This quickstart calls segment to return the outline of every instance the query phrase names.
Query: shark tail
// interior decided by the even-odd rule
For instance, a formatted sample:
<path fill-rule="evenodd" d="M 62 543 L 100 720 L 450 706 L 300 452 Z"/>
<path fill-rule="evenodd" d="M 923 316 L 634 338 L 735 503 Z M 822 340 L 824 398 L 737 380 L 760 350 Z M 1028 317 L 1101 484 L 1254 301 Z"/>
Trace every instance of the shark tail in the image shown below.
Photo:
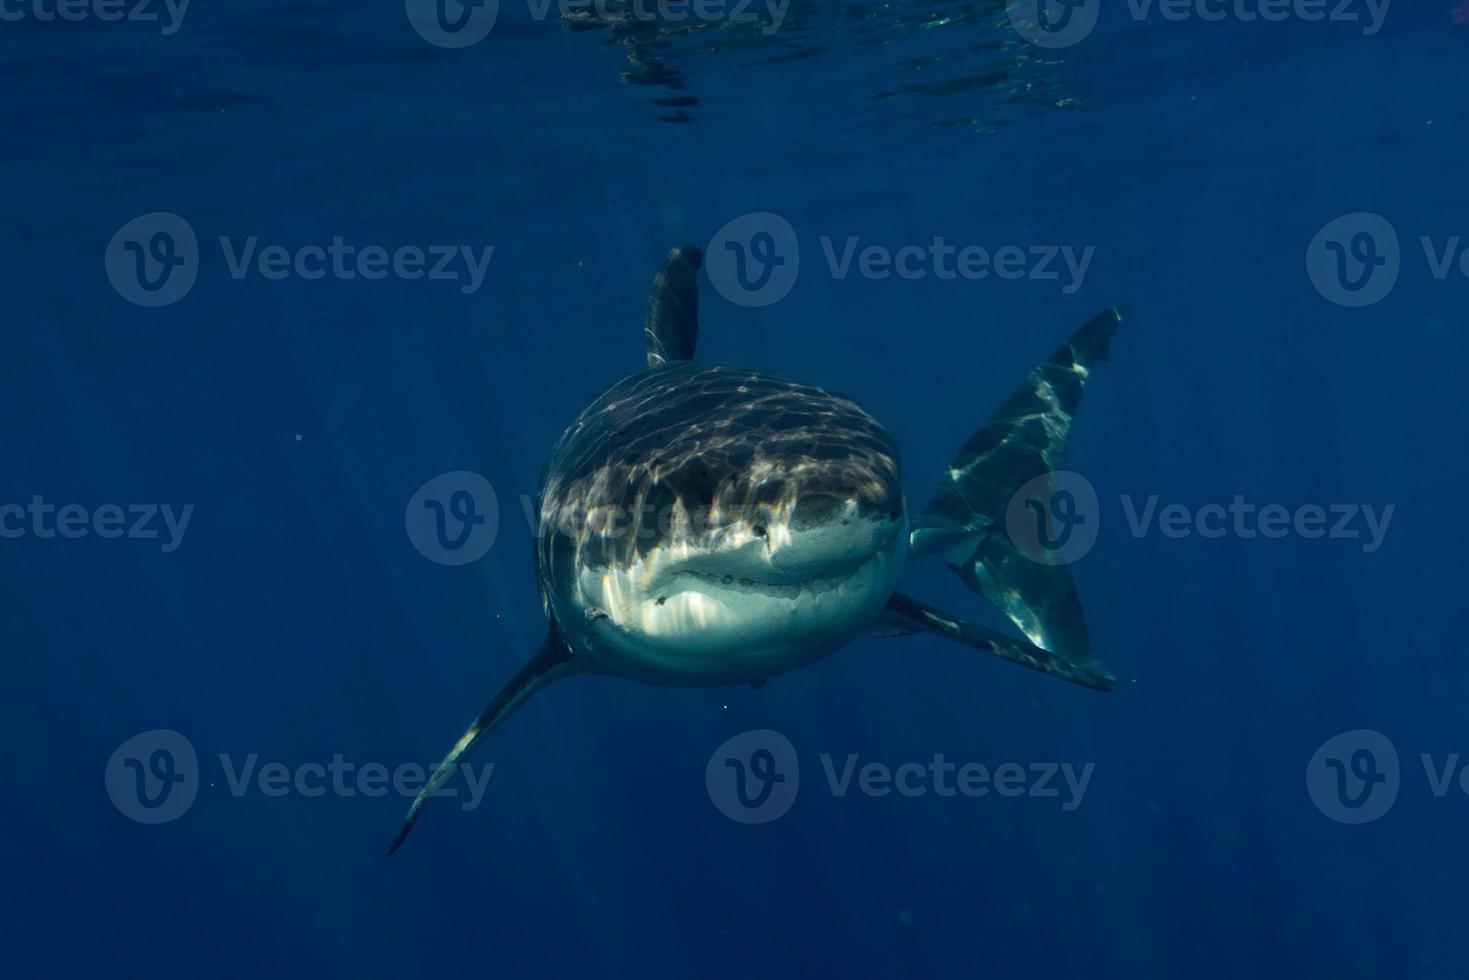
<path fill-rule="evenodd" d="M 554 624 L 546 639 L 538 650 L 486 706 L 436 768 L 429 780 L 413 801 L 405 818 L 387 852 L 390 857 L 398 850 L 412 829 L 425 805 L 454 773 L 460 761 L 470 753 L 483 738 L 538 691 L 571 671 L 571 662 L 565 651 L 564 642 Z"/>
<path fill-rule="evenodd" d="M 1038 553 L 1033 543 L 1013 540 L 1010 522 L 1004 519 L 1017 502 L 1034 507 L 1044 521 L 1043 503 L 1018 497 L 1027 487 L 1060 496 L 1056 472 L 1084 388 L 1094 365 L 1107 359 L 1113 335 L 1123 316 L 1115 307 L 1089 320 L 1045 362 L 1036 367 L 956 456 L 934 498 L 913 524 L 912 553 L 940 555 L 971 588 L 1004 612 L 1034 645 L 1055 655 L 1069 669 L 1048 671 L 1102 688 L 1116 682 L 1093 657 L 1081 606 L 1065 557 Z"/>

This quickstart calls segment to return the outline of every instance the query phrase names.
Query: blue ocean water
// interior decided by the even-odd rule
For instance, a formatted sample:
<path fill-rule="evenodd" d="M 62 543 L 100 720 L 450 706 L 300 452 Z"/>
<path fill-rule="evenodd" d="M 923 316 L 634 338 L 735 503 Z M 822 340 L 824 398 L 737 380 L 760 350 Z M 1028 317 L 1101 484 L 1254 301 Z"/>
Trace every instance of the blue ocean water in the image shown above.
<path fill-rule="evenodd" d="M 237 2 L 178 7 L 5 1 L 0 22 L 3 351 L 0 374 L 0 563 L 5 596 L 0 941 L 7 976 L 1002 977 L 1463 976 L 1469 815 L 1463 550 L 1465 301 L 1469 296 L 1469 22 L 1450 0 L 1314 4 L 1047 4 L 1042 18 L 996 1 L 787 6 L 780 24 L 555 6 Z M 643 365 L 642 317 L 658 263 L 680 243 L 792 262 L 786 295 L 741 293 L 767 269 L 702 281 L 700 353 L 848 393 L 884 422 L 902 446 L 910 504 L 925 502 L 959 448 L 1031 369 L 1098 310 L 1126 306 L 1110 360 L 1093 371 L 1063 465 L 1095 489 L 1094 544 L 1073 566 L 1095 652 L 1121 683 L 1100 695 L 927 636 L 869 640 L 757 689 L 668 689 L 588 676 L 549 688 L 490 738 L 473 761 L 492 766 L 483 797 L 436 800 L 399 855 L 383 857 L 408 801 L 393 779 L 434 763 L 544 635 L 525 504 L 553 440 L 598 391 Z M 758 825 L 730 819 L 706 777 L 726 740 L 765 729 L 787 738 L 800 762 L 789 811 Z M 420 487 L 466 470 L 494 489 L 470 500 L 494 541 L 463 564 L 411 527 Z M 937 562 L 909 568 L 903 590 L 995 628 L 1014 629 Z M 982 795 L 934 777 L 935 758 L 990 775 Z M 849 764 L 901 776 L 904 790 L 840 779 Z M 334 240 L 370 264 L 331 267 Z M 958 271 L 965 247 L 991 260 Z"/>

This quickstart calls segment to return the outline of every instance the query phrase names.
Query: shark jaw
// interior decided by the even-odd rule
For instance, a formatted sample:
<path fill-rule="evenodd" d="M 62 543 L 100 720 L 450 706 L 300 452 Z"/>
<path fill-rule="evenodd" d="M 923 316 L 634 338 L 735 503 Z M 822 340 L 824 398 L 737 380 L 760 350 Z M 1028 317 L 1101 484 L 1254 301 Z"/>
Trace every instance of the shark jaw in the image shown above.
<path fill-rule="evenodd" d="M 672 539 L 625 566 L 580 569 L 575 596 L 576 609 L 557 614 L 574 646 L 585 652 L 589 669 L 658 684 L 709 686 L 755 683 L 826 656 L 871 626 L 892 593 L 908 553 L 907 516 L 858 517 L 855 502 L 827 525 L 797 529 L 790 523 L 735 527 L 707 542 Z"/>

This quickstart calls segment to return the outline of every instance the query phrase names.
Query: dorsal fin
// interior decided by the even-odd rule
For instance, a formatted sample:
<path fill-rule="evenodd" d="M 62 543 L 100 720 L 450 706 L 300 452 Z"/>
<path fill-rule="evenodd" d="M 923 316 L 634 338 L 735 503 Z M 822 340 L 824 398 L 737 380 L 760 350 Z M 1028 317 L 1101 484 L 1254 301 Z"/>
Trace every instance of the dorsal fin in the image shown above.
<path fill-rule="evenodd" d="M 698 274 L 703 258 L 701 250 L 690 244 L 672 250 L 655 279 L 650 295 L 645 331 L 648 365 L 650 369 L 671 361 L 692 359 L 696 347 L 698 328 Z"/>

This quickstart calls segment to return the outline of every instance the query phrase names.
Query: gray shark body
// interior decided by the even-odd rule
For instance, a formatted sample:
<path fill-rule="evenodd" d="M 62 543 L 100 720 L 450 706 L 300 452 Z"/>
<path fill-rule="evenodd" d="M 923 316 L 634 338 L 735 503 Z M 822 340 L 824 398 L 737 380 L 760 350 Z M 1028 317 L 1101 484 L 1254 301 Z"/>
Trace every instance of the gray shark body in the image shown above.
<path fill-rule="evenodd" d="M 899 449 L 885 429 L 853 401 L 819 388 L 743 368 L 696 363 L 698 249 L 675 249 L 655 280 L 645 332 L 649 368 L 619 382 L 588 406 L 558 440 L 544 470 L 538 496 L 537 573 L 550 631 L 539 649 L 460 738 L 413 804 L 389 852 L 398 849 L 427 801 L 480 739 L 543 686 L 572 673 L 593 672 L 660 684 L 699 686 L 754 684 L 827 656 L 858 636 L 930 632 L 1089 687 L 1109 691 L 1116 681 L 1092 658 L 1079 602 L 1066 565 L 1032 561 L 1009 539 L 1002 522 L 1010 498 L 1025 484 L 1055 471 L 1090 366 L 1104 357 L 1120 316 L 1111 310 L 1088 323 L 1029 376 L 958 455 L 928 508 L 910 516 L 903 493 Z M 949 616 L 895 591 L 900 573 L 911 556 L 938 555 L 1022 629 L 1025 641 Z"/>

